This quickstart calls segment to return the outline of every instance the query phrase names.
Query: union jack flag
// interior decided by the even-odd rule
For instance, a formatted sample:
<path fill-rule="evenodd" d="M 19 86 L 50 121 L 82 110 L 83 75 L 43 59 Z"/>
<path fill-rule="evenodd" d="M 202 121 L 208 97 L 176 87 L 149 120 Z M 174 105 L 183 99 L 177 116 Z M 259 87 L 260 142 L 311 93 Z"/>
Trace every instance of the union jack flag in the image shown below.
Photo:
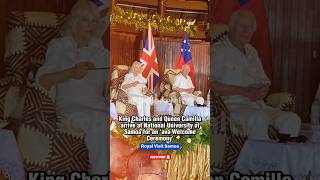
<path fill-rule="evenodd" d="M 140 61 L 143 65 L 143 70 L 142 74 L 148 81 L 148 90 L 149 88 L 152 92 L 155 87 L 156 86 L 159 79 L 159 69 L 158 64 L 155 47 L 151 27 L 149 23 L 148 31 L 147 40 L 146 38 L 144 49 L 143 47 L 143 51 L 140 57 Z"/>

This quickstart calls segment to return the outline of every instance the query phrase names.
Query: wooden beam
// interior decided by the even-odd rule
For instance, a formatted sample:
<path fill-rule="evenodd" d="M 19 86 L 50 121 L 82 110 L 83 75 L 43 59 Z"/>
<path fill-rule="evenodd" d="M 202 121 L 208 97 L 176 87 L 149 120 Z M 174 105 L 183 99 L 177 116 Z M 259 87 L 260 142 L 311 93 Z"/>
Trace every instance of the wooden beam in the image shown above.
<path fill-rule="evenodd" d="M 204 11 L 208 11 L 208 6 L 207 2 L 201 1 L 195 1 L 187 0 L 189 1 L 183 0 L 167 0 L 166 3 L 166 7 L 169 9 L 176 9 L 187 10 Z M 117 2 L 121 3 L 139 5 L 153 7 L 158 7 L 158 0 L 120 0 Z"/>
<path fill-rule="evenodd" d="M 160 17 L 164 17 L 165 15 L 166 4 L 166 0 L 158 0 L 158 12 L 160 16 Z"/>
<path fill-rule="evenodd" d="M 111 14 L 114 10 L 115 5 L 117 4 L 117 0 L 111 0 L 110 3 L 110 12 Z"/>
<path fill-rule="evenodd" d="M 158 13 L 162 18 L 165 17 L 166 3 L 167 0 L 158 0 Z M 162 37 L 163 37 L 163 33 L 159 33 L 159 36 Z"/>
<path fill-rule="evenodd" d="M 142 39 L 145 39 L 146 35 L 146 30 L 141 31 L 137 30 L 134 29 L 136 28 L 130 27 L 129 27 L 125 25 L 112 24 L 110 27 L 110 31 L 117 32 L 121 32 L 126 33 L 135 34 L 138 36 L 142 33 Z M 162 37 L 182 38 L 184 33 L 182 32 L 163 32 L 165 33 L 161 33 Z M 198 31 L 194 36 L 189 36 L 190 39 L 193 39 L 206 40 L 206 32 L 202 31 Z M 153 32 L 153 34 L 155 37 L 159 37 L 159 33 Z M 142 32 L 145 31 L 144 34 Z"/>

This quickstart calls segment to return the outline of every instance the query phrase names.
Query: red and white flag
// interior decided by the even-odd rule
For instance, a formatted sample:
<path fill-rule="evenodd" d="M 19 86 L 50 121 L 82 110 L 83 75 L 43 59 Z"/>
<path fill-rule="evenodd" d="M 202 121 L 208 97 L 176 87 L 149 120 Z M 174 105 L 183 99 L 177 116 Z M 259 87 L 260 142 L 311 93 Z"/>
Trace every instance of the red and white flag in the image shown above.
<path fill-rule="evenodd" d="M 181 49 L 179 55 L 177 59 L 177 63 L 175 67 L 175 68 L 180 69 L 181 69 L 184 64 L 188 64 L 190 68 L 190 71 L 188 75 L 189 75 L 194 85 L 195 83 L 195 77 L 194 66 L 192 61 L 191 48 L 190 43 L 188 37 L 188 35 L 185 31 L 184 36 L 184 38 L 182 42 Z"/>

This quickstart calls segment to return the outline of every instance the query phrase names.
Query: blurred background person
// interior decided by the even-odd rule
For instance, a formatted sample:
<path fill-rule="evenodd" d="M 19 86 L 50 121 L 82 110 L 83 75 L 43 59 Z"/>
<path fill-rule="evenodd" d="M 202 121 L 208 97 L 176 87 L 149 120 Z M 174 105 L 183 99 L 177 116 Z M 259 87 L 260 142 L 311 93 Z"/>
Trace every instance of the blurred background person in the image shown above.
<path fill-rule="evenodd" d="M 108 156 L 109 152 L 107 132 L 107 124 L 106 117 L 108 110 L 105 98 L 106 84 L 106 70 L 105 72 L 107 53 L 101 40 L 106 27 L 105 22 L 100 16 L 98 8 L 93 2 L 86 0 L 79 0 L 73 7 L 62 31 L 62 37 L 52 40 L 49 44 L 44 65 L 38 71 L 36 77 L 37 82 L 44 88 L 50 91 L 50 94 L 54 97 L 58 114 L 63 115 L 71 126 L 82 129 L 85 133 L 85 142 L 89 152 L 89 160 L 91 164 L 93 174 L 107 174 L 109 161 Z"/>
<path fill-rule="evenodd" d="M 214 82 L 213 87 L 215 92 L 221 95 L 231 114 L 231 120 L 238 119 L 236 123 L 241 125 L 245 129 L 249 139 L 265 140 L 269 139 L 268 134 L 268 128 L 269 124 L 275 127 L 280 133 L 292 136 L 298 136 L 301 124 L 300 119 L 296 114 L 279 110 L 266 105 L 263 100 L 268 93 L 271 82 L 264 72 L 256 49 L 249 43 L 256 29 L 256 17 L 251 11 L 241 9 L 234 12 L 231 17 L 229 23 L 229 32 L 228 36 L 224 41 L 217 43 L 213 46 L 212 68 Z"/>

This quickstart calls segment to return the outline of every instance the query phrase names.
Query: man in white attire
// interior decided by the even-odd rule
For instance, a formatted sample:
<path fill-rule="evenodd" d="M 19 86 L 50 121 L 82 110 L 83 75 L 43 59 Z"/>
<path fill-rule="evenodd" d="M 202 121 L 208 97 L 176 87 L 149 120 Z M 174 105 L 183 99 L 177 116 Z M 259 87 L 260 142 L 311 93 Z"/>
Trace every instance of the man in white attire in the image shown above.
<path fill-rule="evenodd" d="M 137 107 L 138 112 L 138 116 L 143 117 L 141 116 L 146 116 L 150 117 L 150 109 L 152 101 L 151 97 L 144 95 L 147 91 L 147 86 L 146 88 L 147 81 L 141 74 L 143 70 L 142 65 L 142 64 L 137 61 L 134 61 L 132 65 L 128 74 L 126 74 L 123 82 L 121 86 L 122 89 L 127 92 L 128 97 L 129 101 L 131 104 L 135 104 Z"/>
<path fill-rule="evenodd" d="M 193 93 L 195 88 L 191 79 L 189 75 L 190 69 L 189 65 L 185 64 L 182 67 L 181 72 L 174 78 L 173 85 L 173 90 L 179 92 L 182 98 L 183 104 L 189 105 L 190 106 L 194 106 L 194 102 L 196 101 L 198 105 L 199 104 L 203 105 L 204 103 L 204 99 L 201 97 L 196 96 L 191 93 Z"/>
<path fill-rule="evenodd" d="M 230 111 L 231 119 L 232 123 L 240 124 L 247 134 L 249 139 L 268 140 L 268 128 L 269 124 L 275 127 L 281 133 L 293 136 L 297 136 L 299 132 L 301 122 L 299 117 L 295 113 L 281 111 L 268 106 L 264 103 L 263 99 L 267 94 L 269 90 L 270 82 L 263 69 L 257 52 L 255 48 L 248 43 L 256 29 L 256 19 L 253 13 L 247 10 L 238 10 L 231 16 L 229 24 L 229 32 L 228 36 L 224 41 L 217 43 L 213 46 L 211 58 L 212 72 L 214 84 L 213 85 L 214 91 L 221 96 Z"/>
<path fill-rule="evenodd" d="M 108 124 L 107 117 L 108 108 L 105 97 L 106 83 L 106 70 L 94 69 L 95 67 L 100 68 L 106 67 L 107 57 L 107 53 L 101 41 L 101 37 L 105 29 L 105 22 L 100 18 L 99 11 L 96 5 L 90 1 L 86 0 L 79 0 L 73 7 L 66 23 L 63 29 L 61 38 L 54 39 L 49 43 L 45 61 L 42 67 L 38 70 L 36 79 L 39 85 L 48 90 L 55 100 L 57 113 L 65 118 L 68 124 L 76 128 L 82 129 L 85 133 L 85 141 L 89 154 L 89 158 L 92 168 L 92 173 L 104 175 L 108 172 L 109 161 L 108 159 L 109 153 L 107 129 Z"/>

